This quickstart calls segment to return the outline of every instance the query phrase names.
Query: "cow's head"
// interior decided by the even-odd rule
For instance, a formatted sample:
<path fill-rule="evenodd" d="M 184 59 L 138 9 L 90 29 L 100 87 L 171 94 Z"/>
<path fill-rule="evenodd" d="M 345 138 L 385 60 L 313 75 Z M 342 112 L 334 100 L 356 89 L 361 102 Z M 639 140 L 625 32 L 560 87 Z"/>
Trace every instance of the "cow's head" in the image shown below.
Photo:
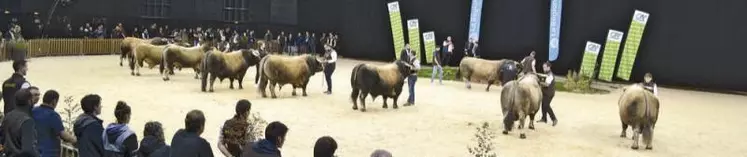
<path fill-rule="evenodd" d="M 322 58 L 318 57 L 315 55 L 305 55 L 305 60 L 308 67 L 310 71 L 309 70 L 310 75 L 308 76 L 310 76 L 318 72 L 321 72 L 324 68 L 322 63 L 324 62 Z"/>
<path fill-rule="evenodd" d="M 412 74 L 416 72 L 417 72 L 415 67 L 412 65 L 406 62 L 401 60 L 397 60 L 398 61 L 395 61 L 396 66 L 397 64 L 398 70 L 402 76 L 407 76 Z"/>

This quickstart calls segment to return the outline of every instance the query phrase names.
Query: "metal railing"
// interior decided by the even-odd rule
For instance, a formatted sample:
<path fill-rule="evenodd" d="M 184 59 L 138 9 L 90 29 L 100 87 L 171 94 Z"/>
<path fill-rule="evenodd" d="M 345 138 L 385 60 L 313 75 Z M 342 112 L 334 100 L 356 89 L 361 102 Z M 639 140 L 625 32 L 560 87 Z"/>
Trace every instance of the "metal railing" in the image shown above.
<path fill-rule="evenodd" d="M 61 152 L 60 157 L 78 157 L 79 155 L 77 148 L 76 148 L 73 146 L 68 144 L 62 143 L 61 146 Z"/>

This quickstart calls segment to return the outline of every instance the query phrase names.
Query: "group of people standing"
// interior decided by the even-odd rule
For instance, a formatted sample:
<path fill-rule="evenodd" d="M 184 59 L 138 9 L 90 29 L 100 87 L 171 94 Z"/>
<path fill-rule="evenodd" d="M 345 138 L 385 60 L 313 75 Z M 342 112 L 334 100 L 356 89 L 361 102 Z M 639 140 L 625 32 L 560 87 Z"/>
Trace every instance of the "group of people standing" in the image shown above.
<path fill-rule="evenodd" d="M 285 31 L 281 31 L 277 37 L 273 37 L 272 31 L 268 30 L 264 35 L 264 39 L 267 41 L 276 41 L 280 46 L 281 51 L 287 53 L 291 55 L 304 54 L 310 53 L 315 55 L 318 51 L 318 45 L 328 45 L 333 48 L 337 48 L 338 35 L 331 33 L 321 33 L 321 38 L 317 38 L 315 33 L 306 32 L 304 33 L 299 32 L 298 34 L 294 36 L 293 33 L 286 33 Z"/>

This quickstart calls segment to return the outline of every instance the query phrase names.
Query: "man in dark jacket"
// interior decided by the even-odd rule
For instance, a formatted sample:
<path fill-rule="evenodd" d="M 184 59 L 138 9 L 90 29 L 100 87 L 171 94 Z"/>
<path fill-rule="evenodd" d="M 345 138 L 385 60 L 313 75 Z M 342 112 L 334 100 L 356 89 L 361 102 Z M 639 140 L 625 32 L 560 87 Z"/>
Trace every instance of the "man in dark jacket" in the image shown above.
<path fill-rule="evenodd" d="M 416 68 L 419 68 L 419 64 L 417 60 L 417 56 L 415 51 L 411 50 L 409 43 L 405 44 L 405 48 L 401 53 L 400 60 L 404 61 Z M 414 91 L 416 80 L 417 82 L 417 77 L 415 73 L 412 74 L 408 76 L 407 77 L 406 75 L 408 84 L 409 96 L 407 101 L 408 102 L 403 105 L 405 106 L 409 106 L 414 105 L 415 97 L 415 89 Z"/>
<path fill-rule="evenodd" d="M 282 157 L 280 150 L 277 148 L 282 148 L 285 141 L 285 137 L 288 131 L 288 127 L 284 124 L 280 122 L 275 121 L 267 125 L 265 132 L 265 139 L 263 139 L 254 143 L 249 143 L 245 146 L 243 150 L 242 157 Z"/>
<path fill-rule="evenodd" d="M 273 36 L 270 30 L 268 29 L 264 36 L 264 40 L 267 42 L 269 42 L 269 41 L 273 40 Z"/>
<path fill-rule="evenodd" d="M 103 121 L 97 117 L 95 117 L 101 113 L 101 97 L 95 94 L 90 94 L 83 97 L 80 103 L 84 112 L 76 120 L 74 124 L 74 133 L 78 140 L 76 144 L 78 151 L 80 157 L 102 157 L 104 153 L 102 134 L 104 129 L 102 123 Z"/>
<path fill-rule="evenodd" d="M 178 130 L 172 139 L 171 144 L 171 148 L 170 153 L 172 157 L 213 157 L 212 150 L 209 143 L 199 135 L 203 133 L 204 129 L 205 118 L 203 112 L 199 110 L 191 110 L 187 115 L 185 119 L 185 128 Z"/>
<path fill-rule="evenodd" d="M 27 65 L 27 61 L 23 60 L 14 61 L 12 66 L 15 72 L 10 78 L 3 82 L 3 86 L 2 88 L 3 92 L 4 106 L 4 113 L 6 114 L 13 110 L 15 106 L 15 96 L 16 92 L 22 89 L 30 87 L 30 83 L 25 79 L 28 69 Z"/>
<path fill-rule="evenodd" d="M 29 87 L 29 88 L 18 91 L 15 96 L 16 104 L 17 108 L 10 112 L 3 120 L 3 129 L 4 139 L 5 155 L 9 157 L 39 157 L 39 152 L 37 148 L 37 135 L 35 127 L 35 123 L 31 115 L 31 110 L 33 106 L 34 89 L 38 95 L 38 88 L 34 87 Z"/>

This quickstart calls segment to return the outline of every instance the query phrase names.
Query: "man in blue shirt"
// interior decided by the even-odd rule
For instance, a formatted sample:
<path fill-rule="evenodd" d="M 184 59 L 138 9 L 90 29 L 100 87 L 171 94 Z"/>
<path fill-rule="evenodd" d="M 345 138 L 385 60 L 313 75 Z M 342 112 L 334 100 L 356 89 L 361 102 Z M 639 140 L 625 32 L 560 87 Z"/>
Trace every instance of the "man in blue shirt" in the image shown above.
<path fill-rule="evenodd" d="M 56 157 L 60 155 L 60 139 L 67 141 L 65 142 L 75 143 L 76 139 L 74 136 L 64 130 L 63 124 L 60 116 L 54 109 L 56 108 L 59 98 L 59 94 L 54 90 L 50 90 L 45 92 L 42 102 L 42 104 L 32 110 L 32 115 L 36 124 L 38 139 L 38 147 L 41 157 Z"/>

